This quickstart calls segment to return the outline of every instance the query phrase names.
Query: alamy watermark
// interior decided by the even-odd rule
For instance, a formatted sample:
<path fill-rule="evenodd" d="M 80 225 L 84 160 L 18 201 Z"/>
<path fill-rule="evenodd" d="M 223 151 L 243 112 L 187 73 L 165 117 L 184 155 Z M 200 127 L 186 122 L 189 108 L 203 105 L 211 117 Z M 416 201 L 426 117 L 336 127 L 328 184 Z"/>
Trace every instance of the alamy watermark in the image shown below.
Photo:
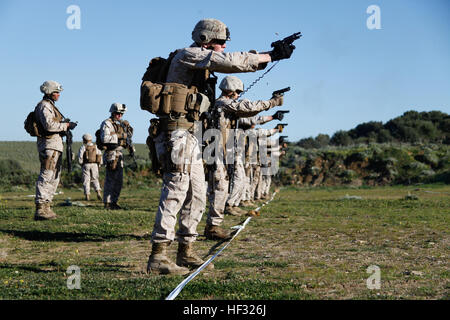
<path fill-rule="evenodd" d="M 238 163 L 256 165 L 261 165 L 262 175 L 274 175 L 278 172 L 279 166 L 279 158 L 282 153 L 279 140 L 275 134 L 274 139 L 270 138 L 272 131 L 265 129 L 250 130 L 234 129 L 228 129 L 224 130 L 214 129 L 208 129 L 203 133 L 201 123 L 196 121 L 194 135 L 199 145 L 199 152 L 196 153 L 197 157 L 192 158 L 193 150 L 188 150 L 193 146 L 188 142 L 187 132 L 173 131 L 171 134 L 170 140 L 173 144 L 170 151 L 171 157 L 171 161 L 176 165 L 203 164 L 208 165 L 212 165 L 219 162 L 228 165 Z"/>
<path fill-rule="evenodd" d="M 378 266 L 374 265 L 370 265 L 367 269 L 366 272 L 371 275 L 366 281 L 367 288 L 370 290 L 375 290 L 373 289 L 379 290 L 381 287 L 381 270 Z"/>
<path fill-rule="evenodd" d="M 66 13 L 71 15 L 66 19 L 66 27 L 70 30 L 80 30 L 81 28 L 81 10 L 79 6 L 77 5 L 71 5 L 67 7 L 66 12 Z"/>
<path fill-rule="evenodd" d="M 67 288 L 70 290 L 77 289 L 81 289 L 81 272 L 80 267 L 75 265 L 72 265 L 67 268 L 66 273 L 66 274 L 70 275 L 67 279 Z"/>
<path fill-rule="evenodd" d="M 371 15 L 366 19 L 366 25 L 369 30 L 374 30 L 374 29 L 378 30 L 381 29 L 381 11 L 379 6 L 375 5 L 371 5 L 367 8 L 366 13 Z"/>

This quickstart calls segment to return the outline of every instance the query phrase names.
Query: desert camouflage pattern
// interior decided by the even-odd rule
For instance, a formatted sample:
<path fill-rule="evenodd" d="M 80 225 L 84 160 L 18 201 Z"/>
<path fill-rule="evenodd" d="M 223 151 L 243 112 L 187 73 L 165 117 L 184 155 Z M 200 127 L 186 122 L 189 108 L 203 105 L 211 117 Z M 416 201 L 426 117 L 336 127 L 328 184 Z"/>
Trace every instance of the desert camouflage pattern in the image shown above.
<path fill-rule="evenodd" d="M 165 131 L 161 132 L 155 139 L 155 147 L 159 163 L 169 163 L 175 160 L 180 164 L 177 169 L 170 170 L 167 166 L 163 176 L 163 182 L 160 200 L 152 234 L 152 242 L 157 243 L 173 241 L 177 236 L 177 241 L 184 243 L 193 242 L 198 235 L 197 228 L 205 209 L 206 203 L 206 186 L 200 146 L 196 137 L 186 130 L 179 129 L 169 133 Z M 175 235 L 175 228 L 179 212 L 179 228 Z M 175 154 L 177 159 L 171 159 L 171 154 Z M 168 150 L 175 150 L 169 153 Z"/>
<path fill-rule="evenodd" d="M 194 242 L 198 234 L 196 229 L 206 207 L 206 187 L 204 170 L 199 143 L 197 139 L 190 131 L 179 129 L 170 133 L 166 131 L 161 132 L 155 139 L 156 152 L 160 163 L 169 164 L 168 160 L 171 156 L 169 150 L 191 150 L 177 157 L 180 159 L 190 161 L 190 166 L 186 166 L 181 170 L 172 171 L 165 169 L 163 175 L 163 185 L 158 209 L 152 234 L 152 243 L 158 243 L 172 241 L 175 237 L 175 227 L 178 213 L 180 213 L 179 222 L 179 228 L 176 234 L 179 242 Z M 197 71 L 206 70 L 213 72 L 229 73 L 250 72 L 258 71 L 258 54 L 246 52 L 222 53 L 199 47 L 196 43 L 190 47 L 178 50 L 173 59 L 169 68 L 166 81 L 190 86 L 194 81 Z"/>
<path fill-rule="evenodd" d="M 51 203 L 53 199 L 55 193 L 59 184 L 62 164 L 62 153 L 58 151 L 50 149 L 45 149 L 39 152 L 39 159 L 41 164 L 40 173 L 37 180 L 36 185 L 36 193 L 35 202 L 36 204 Z M 49 163 L 48 159 L 52 159 Z"/>
<path fill-rule="evenodd" d="M 173 82 L 189 86 L 193 81 L 196 70 L 208 70 L 211 72 L 230 73 L 253 72 L 258 70 L 258 56 L 259 55 L 247 52 L 221 53 L 212 51 L 193 44 L 191 47 L 178 50 L 169 68 L 168 74 L 166 82 Z"/>
<path fill-rule="evenodd" d="M 91 182 L 94 186 L 94 190 L 97 191 L 101 190 L 99 179 L 99 164 L 95 163 L 84 163 L 84 154 L 86 150 L 86 146 L 90 146 L 95 145 L 91 142 L 88 142 L 86 145 L 84 144 L 80 147 L 77 158 L 80 165 L 82 165 L 82 177 L 84 193 L 86 195 L 90 195 L 90 190 Z M 101 151 L 96 147 L 96 154 L 101 156 Z"/>
<path fill-rule="evenodd" d="M 49 132 L 54 134 L 48 137 L 37 137 L 37 144 L 38 152 L 41 152 L 47 149 L 56 151 L 63 152 L 63 139 L 59 133 L 67 130 L 67 124 L 57 121 L 57 114 L 53 107 L 54 103 L 50 100 L 42 100 L 38 105 L 36 109 L 36 117 L 38 121 L 42 124 L 44 129 Z"/>
<path fill-rule="evenodd" d="M 208 179 L 208 191 L 209 209 L 206 223 L 209 225 L 213 225 L 217 226 L 221 225 L 224 219 L 224 213 L 226 202 L 228 198 L 228 192 L 229 184 L 227 171 L 224 163 L 220 161 L 216 161 L 216 170 L 210 173 Z"/>
<path fill-rule="evenodd" d="M 112 151 L 106 151 L 103 156 L 103 161 L 106 165 L 103 201 L 105 203 L 116 203 L 118 202 L 123 185 L 123 155 L 121 151 L 114 150 Z M 116 162 L 116 168 L 112 169 L 108 164 L 109 163 Z"/>
<path fill-rule="evenodd" d="M 106 167 L 103 200 L 104 203 L 117 203 L 123 186 L 123 155 L 121 151 L 123 149 L 121 146 L 117 146 L 114 150 L 105 151 L 103 155 L 103 162 Z M 119 140 L 111 118 L 108 118 L 102 122 L 100 129 L 100 136 L 103 143 L 117 144 Z"/>

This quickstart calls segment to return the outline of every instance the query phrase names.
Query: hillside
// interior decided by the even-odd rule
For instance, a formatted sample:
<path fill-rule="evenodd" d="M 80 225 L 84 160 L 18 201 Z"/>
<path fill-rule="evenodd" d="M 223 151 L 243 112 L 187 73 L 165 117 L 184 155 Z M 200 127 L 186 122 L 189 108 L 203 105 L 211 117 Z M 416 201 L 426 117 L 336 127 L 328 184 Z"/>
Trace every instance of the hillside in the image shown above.
<path fill-rule="evenodd" d="M 331 138 L 325 134 L 319 134 L 314 138 L 310 137 L 288 144 L 287 154 L 280 161 L 280 170 L 275 177 L 274 181 L 279 184 L 288 185 L 313 186 L 351 185 L 364 186 L 443 182 L 450 183 L 450 115 L 439 111 L 421 112 L 409 111 L 385 123 L 373 121 L 360 124 L 348 131 L 339 130 Z M 36 142 L 0 142 L 0 185 L 16 185 L 31 184 L 40 170 Z M 150 163 L 147 146 L 143 144 L 136 144 L 137 167 L 129 157 L 125 156 L 125 183 L 137 184 L 157 180 L 150 169 Z M 81 168 L 75 161 L 73 173 L 63 172 L 62 182 L 66 187 L 81 184 Z M 78 152 L 81 142 L 74 142 L 73 147 L 74 154 Z M 100 170 L 100 178 L 104 178 L 104 170 Z"/>
<path fill-rule="evenodd" d="M 328 147 L 317 149 L 306 149 L 290 144 L 286 155 L 281 161 L 281 168 L 277 178 L 280 183 L 306 186 L 357 185 L 385 185 L 441 182 L 450 183 L 450 145 L 420 144 L 398 144 L 389 143 L 385 144 L 374 144 L 343 147 Z"/>
<path fill-rule="evenodd" d="M 313 148 L 320 148 L 328 146 L 346 146 L 364 143 L 423 143 L 450 144 L 450 116 L 444 112 L 436 111 L 425 112 L 407 111 L 402 115 L 390 120 L 385 123 L 374 121 L 359 124 L 354 128 L 348 131 L 342 130 L 337 131 L 331 138 L 325 134 L 319 134 L 315 138 L 311 137 L 302 139 L 295 143 L 297 146 L 308 149 Z"/>

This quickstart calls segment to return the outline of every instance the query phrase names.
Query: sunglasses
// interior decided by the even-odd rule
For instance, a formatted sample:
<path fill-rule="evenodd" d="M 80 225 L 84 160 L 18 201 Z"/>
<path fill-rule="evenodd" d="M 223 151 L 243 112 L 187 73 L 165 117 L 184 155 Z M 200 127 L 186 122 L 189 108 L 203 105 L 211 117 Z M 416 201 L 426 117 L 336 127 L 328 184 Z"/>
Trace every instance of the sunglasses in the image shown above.
<path fill-rule="evenodd" d="M 213 43 L 220 45 L 224 45 L 226 42 L 226 40 L 223 40 L 215 39 L 214 38 Z"/>

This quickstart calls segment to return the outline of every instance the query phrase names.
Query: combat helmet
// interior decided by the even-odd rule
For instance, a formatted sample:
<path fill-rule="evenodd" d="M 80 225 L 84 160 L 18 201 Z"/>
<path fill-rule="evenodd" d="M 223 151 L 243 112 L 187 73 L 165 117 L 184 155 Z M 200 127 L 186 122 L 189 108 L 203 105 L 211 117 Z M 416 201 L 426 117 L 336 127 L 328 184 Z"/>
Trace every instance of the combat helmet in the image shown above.
<path fill-rule="evenodd" d="M 235 92 L 242 92 L 244 91 L 244 87 L 243 83 L 238 77 L 234 76 L 226 76 L 221 82 L 219 86 L 220 89 L 223 90 Z"/>
<path fill-rule="evenodd" d="M 222 22 L 216 19 L 203 19 L 198 22 L 195 26 L 192 32 L 192 39 L 198 44 L 205 44 L 209 43 L 213 39 L 229 41 L 230 39 L 230 34 L 229 30 L 226 25 Z"/>
<path fill-rule="evenodd" d="M 92 141 L 92 136 L 88 133 L 87 133 L 83 135 L 82 138 L 84 141 Z"/>
<path fill-rule="evenodd" d="M 125 104 L 117 103 L 113 103 L 110 108 L 109 112 L 112 113 L 121 113 L 121 114 L 125 113 L 127 109 Z"/>
<path fill-rule="evenodd" d="M 59 92 L 63 91 L 63 88 L 61 84 L 57 82 L 52 80 L 47 80 L 49 81 L 45 81 L 40 87 L 40 91 L 45 94 L 48 95 L 50 95 L 55 92 Z"/>

